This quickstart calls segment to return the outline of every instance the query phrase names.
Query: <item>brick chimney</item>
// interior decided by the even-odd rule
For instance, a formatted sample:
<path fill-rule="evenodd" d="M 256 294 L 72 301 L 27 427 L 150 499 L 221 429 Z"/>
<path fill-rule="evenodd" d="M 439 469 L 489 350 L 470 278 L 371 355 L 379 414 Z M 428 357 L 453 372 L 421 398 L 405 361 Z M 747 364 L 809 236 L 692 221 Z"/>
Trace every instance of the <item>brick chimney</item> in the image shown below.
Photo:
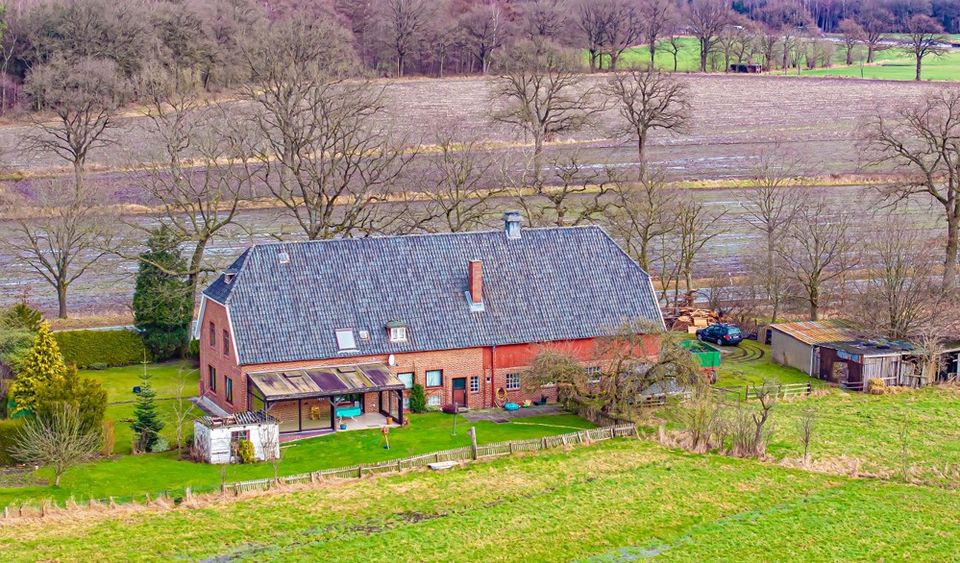
<path fill-rule="evenodd" d="M 482 260 L 470 260 L 468 264 L 468 279 L 469 293 L 471 304 L 479 304 L 483 303 L 483 289 L 482 264 Z"/>

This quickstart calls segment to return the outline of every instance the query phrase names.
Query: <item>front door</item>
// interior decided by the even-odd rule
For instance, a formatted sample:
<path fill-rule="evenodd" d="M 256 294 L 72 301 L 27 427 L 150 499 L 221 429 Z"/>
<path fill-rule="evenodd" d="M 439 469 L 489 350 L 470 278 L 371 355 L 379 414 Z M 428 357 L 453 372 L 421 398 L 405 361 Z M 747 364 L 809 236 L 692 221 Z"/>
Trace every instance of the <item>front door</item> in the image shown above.
<path fill-rule="evenodd" d="M 453 384 L 453 401 L 459 406 L 466 406 L 467 400 L 466 378 L 455 378 L 452 380 Z"/>

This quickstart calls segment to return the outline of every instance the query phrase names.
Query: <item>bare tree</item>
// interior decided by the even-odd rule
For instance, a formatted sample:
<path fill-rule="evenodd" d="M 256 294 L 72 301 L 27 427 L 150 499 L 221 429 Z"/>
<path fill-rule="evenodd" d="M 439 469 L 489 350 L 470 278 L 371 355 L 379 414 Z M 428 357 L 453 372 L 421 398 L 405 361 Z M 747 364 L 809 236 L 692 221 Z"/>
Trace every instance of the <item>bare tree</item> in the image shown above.
<path fill-rule="evenodd" d="M 602 88 L 602 92 L 616 107 L 623 123 L 617 130 L 617 134 L 631 139 L 637 146 L 640 172 L 640 177 L 644 176 L 645 148 L 649 133 L 654 130 L 663 130 L 675 133 L 682 133 L 687 130 L 690 120 L 690 94 L 686 85 L 669 75 L 653 69 L 644 70 L 634 69 L 629 71 L 615 73 Z"/>
<path fill-rule="evenodd" d="M 756 273 L 771 309 L 771 323 L 777 322 L 785 288 L 785 273 L 780 264 L 777 250 L 804 201 L 798 188 L 789 185 L 789 180 L 799 173 L 799 159 L 778 149 L 762 152 L 753 171 L 752 183 L 745 191 L 741 206 L 745 210 L 747 222 L 763 236 L 762 258 Z"/>
<path fill-rule="evenodd" d="M 895 109 L 893 116 L 889 118 L 879 114 L 875 117 L 867 132 L 865 149 L 872 165 L 891 165 L 903 172 L 899 180 L 884 189 L 883 194 L 889 199 L 895 201 L 921 196 L 930 198 L 942 207 L 946 224 L 945 253 L 943 267 L 943 289 L 949 290 L 955 287 L 958 253 L 960 246 L 960 174 L 955 173 L 960 158 L 960 93 L 952 89 L 942 89 L 927 95 L 917 102 L 905 104 Z"/>
<path fill-rule="evenodd" d="M 654 68 L 657 44 L 661 39 L 670 35 L 677 25 L 679 19 L 679 15 L 676 4 L 673 0 L 641 0 L 638 7 L 642 38 L 648 47 L 650 68 Z"/>
<path fill-rule="evenodd" d="M 505 193 L 505 188 L 485 184 L 493 172 L 494 164 L 485 154 L 479 140 L 460 133 L 454 128 L 438 133 L 435 142 L 438 153 L 429 159 L 429 170 L 423 174 L 423 196 L 426 200 L 425 222 L 435 218 L 440 218 L 440 228 L 449 232 L 459 232 L 474 229 L 482 225 L 491 210 L 491 203 L 497 197 Z"/>
<path fill-rule="evenodd" d="M 613 170 L 598 169 L 593 165 L 583 161 L 577 154 L 552 159 L 549 166 L 555 172 L 555 180 L 549 185 L 542 184 L 534 185 L 532 195 L 521 189 L 517 201 L 531 225 L 542 226 L 572 226 L 594 221 L 598 216 L 603 215 L 613 202 L 609 197 L 617 183 Z"/>
<path fill-rule="evenodd" d="M 364 80 L 346 80 L 336 66 L 343 63 L 341 49 L 331 46 L 329 25 L 292 22 L 274 28 L 268 37 L 247 54 L 253 79 L 243 94 L 255 106 L 253 119 L 261 150 L 256 154 L 264 183 L 274 197 L 280 201 L 310 240 L 375 232 L 380 228 L 377 203 L 385 201 L 395 181 L 415 154 L 396 143 L 383 131 L 385 112 L 382 88 Z"/>
<path fill-rule="evenodd" d="M 937 321 L 949 317 L 950 303 L 954 298 L 953 292 L 944 292 L 934 274 L 939 260 L 937 252 L 932 252 L 927 238 L 901 215 L 892 212 L 882 215 L 875 223 L 875 228 L 865 238 L 862 251 L 866 262 L 863 268 L 863 282 L 857 286 L 857 296 L 853 318 L 859 318 L 872 330 L 894 339 L 921 338 L 925 336 L 926 328 L 933 325 L 946 330 L 946 324 Z"/>
<path fill-rule="evenodd" d="M 808 405 L 800 411 L 797 421 L 797 428 L 800 436 L 803 449 L 803 453 L 802 457 L 804 466 L 808 464 L 810 459 L 810 447 L 812 443 L 819 417 L 819 411 L 813 405 Z"/>
<path fill-rule="evenodd" d="M 605 52 L 609 60 L 609 70 L 616 70 L 620 56 L 629 48 L 634 46 L 641 38 L 642 24 L 638 9 L 635 2 L 631 0 L 594 0 L 594 3 L 605 5 L 608 16 L 606 28 L 606 38 L 604 42 Z"/>
<path fill-rule="evenodd" d="M 589 66 L 591 73 L 603 68 L 603 53 L 605 52 L 608 39 L 609 12 L 606 3 L 598 2 L 591 0 L 581 0 L 578 4 L 578 17 L 576 21 L 577 26 L 583 35 L 584 41 L 589 57 Z"/>
<path fill-rule="evenodd" d="M 853 52 L 857 45 L 866 41 L 866 33 L 861 25 L 854 20 L 849 18 L 840 21 L 838 25 L 838 30 L 841 34 L 841 39 L 843 43 L 845 51 L 845 64 L 849 66 L 853 64 Z"/>
<path fill-rule="evenodd" d="M 810 320 L 818 320 L 823 298 L 824 284 L 840 278 L 856 265 L 856 257 L 851 256 L 853 242 L 850 231 L 851 217 L 845 210 L 834 211 L 826 201 L 821 199 L 800 206 L 794 219 L 788 227 L 786 235 L 778 251 L 788 276 L 798 285 L 809 308 Z"/>
<path fill-rule="evenodd" d="M 569 2 L 565 0 L 529 0 L 521 5 L 523 16 L 524 33 L 528 39 L 534 40 L 538 38 L 560 40 L 567 30 L 569 23 Z"/>
<path fill-rule="evenodd" d="M 716 212 L 707 207 L 704 202 L 688 194 L 683 194 L 676 203 L 673 208 L 675 230 L 672 234 L 676 241 L 676 250 L 673 286 L 674 290 L 674 309 L 678 308 L 682 301 L 688 301 L 692 299 L 694 288 L 693 278 L 695 262 L 706 244 L 724 232 L 721 222 L 727 211 Z M 680 280 L 684 281 L 684 295 L 680 294 Z"/>
<path fill-rule="evenodd" d="M 19 432 L 12 447 L 12 455 L 21 462 L 52 467 L 54 474 L 54 486 L 59 488 L 62 475 L 66 470 L 74 466 L 93 459 L 99 451 L 101 437 L 98 431 L 85 428 L 82 417 L 77 408 L 66 404 L 61 404 L 53 409 L 48 416 L 37 417 L 28 421 Z"/>
<path fill-rule="evenodd" d="M 401 78 L 404 74 L 407 60 L 411 52 L 422 39 L 427 27 L 432 9 L 432 4 L 425 0 L 383 0 L 378 11 L 383 18 L 384 30 L 383 40 L 387 43 L 396 61 L 396 75 Z"/>
<path fill-rule="evenodd" d="M 71 62 L 58 58 L 47 64 L 34 68 L 26 85 L 28 93 L 33 97 L 38 109 L 52 111 L 56 118 L 49 122 L 39 113 L 34 120 L 34 126 L 37 132 L 26 137 L 27 148 L 53 154 L 71 164 L 74 177 L 74 191 L 78 194 L 83 191 L 85 166 L 91 151 L 110 145 L 113 141 L 111 131 L 116 127 L 115 116 L 124 93 L 124 85 L 118 77 L 115 65 L 107 60 L 87 59 Z"/>
<path fill-rule="evenodd" d="M 195 405 L 189 398 L 185 397 L 184 391 L 186 384 L 186 377 L 181 369 L 178 379 L 174 397 L 172 403 L 172 408 L 174 416 L 174 422 L 177 453 L 181 452 L 184 442 L 184 427 L 186 423 L 193 415 L 196 410 Z"/>
<path fill-rule="evenodd" d="M 864 30 L 867 53 L 866 63 L 873 63 L 875 54 L 885 48 L 886 33 L 890 31 L 893 25 L 893 14 L 877 0 L 872 0 L 864 5 L 859 15 L 858 20 Z"/>
<path fill-rule="evenodd" d="M 679 55 L 683 48 L 682 36 L 677 33 L 675 29 L 670 32 L 665 46 L 664 47 L 672 56 L 673 63 L 672 68 L 673 72 L 677 72 Z"/>
<path fill-rule="evenodd" d="M 38 182 L 33 205 L 19 209 L 11 217 L 15 221 L 14 233 L 4 241 L 7 246 L 17 252 L 23 261 L 53 287 L 57 294 L 59 318 L 68 318 L 68 288 L 93 265 L 110 252 L 113 242 L 110 219 L 105 207 L 97 197 L 86 190 L 79 192 L 65 187 L 55 182 Z"/>
<path fill-rule="evenodd" d="M 688 14 L 688 25 L 690 33 L 698 40 L 699 49 L 700 72 L 706 72 L 708 57 L 714 47 L 718 36 L 728 23 L 732 13 L 728 0 L 693 0 L 690 4 Z"/>
<path fill-rule="evenodd" d="M 501 105 L 492 116 L 493 120 L 513 127 L 533 139 L 533 185 L 539 191 L 543 186 L 544 149 L 545 143 L 559 134 L 576 131 L 583 127 L 592 115 L 603 109 L 594 101 L 594 89 L 584 87 L 575 54 L 548 42 L 521 42 L 512 47 L 504 57 L 501 72 L 492 89 L 492 98 Z"/>
<path fill-rule="evenodd" d="M 241 201 L 254 196 L 251 148 L 255 143 L 241 125 L 232 125 L 228 110 L 220 106 L 205 104 L 192 93 L 179 93 L 170 88 L 166 80 L 146 86 L 150 94 L 146 112 L 145 128 L 162 143 L 163 153 L 157 163 L 146 165 L 151 174 L 143 184 L 145 192 L 158 202 L 166 221 L 181 241 L 194 243 L 186 272 L 164 272 L 169 274 L 186 276 L 191 287 L 191 295 L 195 295 L 201 274 L 212 269 L 204 262 L 208 244 L 235 222 Z M 159 263 L 152 266 L 163 268 Z"/>
<path fill-rule="evenodd" d="M 948 48 L 945 42 L 944 30 L 940 23 L 929 16 L 922 14 L 915 14 L 906 21 L 906 38 L 903 42 L 904 50 L 911 53 L 915 59 L 915 81 L 921 81 L 922 60 L 930 55 L 938 57 L 947 52 Z"/>
<path fill-rule="evenodd" d="M 480 66 L 480 72 L 485 74 L 489 71 L 495 51 L 503 45 L 507 34 L 506 28 L 507 24 L 502 8 L 496 3 L 489 4 L 479 4 L 475 6 L 460 19 L 460 26 L 465 36 L 467 45 Z"/>
<path fill-rule="evenodd" d="M 612 231 L 623 244 L 624 248 L 638 263 L 644 270 L 651 272 L 654 264 L 659 259 L 654 254 L 658 248 L 656 241 L 661 237 L 672 231 L 674 227 L 674 216 L 672 212 L 672 206 L 679 194 L 670 186 L 664 173 L 658 169 L 647 167 L 637 183 L 618 182 L 615 186 L 616 205 L 609 217 Z"/>

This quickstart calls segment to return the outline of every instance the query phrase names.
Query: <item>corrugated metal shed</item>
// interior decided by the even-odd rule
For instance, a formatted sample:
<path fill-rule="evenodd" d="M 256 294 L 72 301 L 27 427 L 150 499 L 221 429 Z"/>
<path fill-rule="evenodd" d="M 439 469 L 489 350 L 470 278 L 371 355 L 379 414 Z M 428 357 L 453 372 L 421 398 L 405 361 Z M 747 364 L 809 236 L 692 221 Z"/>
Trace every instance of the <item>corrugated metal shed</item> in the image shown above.
<path fill-rule="evenodd" d="M 857 340 L 858 336 L 852 324 L 847 321 L 836 319 L 829 320 L 782 323 L 770 325 L 771 329 L 779 331 L 809 345 Z"/>
<path fill-rule="evenodd" d="M 328 366 L 293 370 L 264 372 L 249 374 L 250 380 L 263 395 L 264 399 L 269 401 L 310 397 L 341 395 L 386 390 L 404 389 L 404 384 L 382 364 L 359 364 L 333 367 Z"/>

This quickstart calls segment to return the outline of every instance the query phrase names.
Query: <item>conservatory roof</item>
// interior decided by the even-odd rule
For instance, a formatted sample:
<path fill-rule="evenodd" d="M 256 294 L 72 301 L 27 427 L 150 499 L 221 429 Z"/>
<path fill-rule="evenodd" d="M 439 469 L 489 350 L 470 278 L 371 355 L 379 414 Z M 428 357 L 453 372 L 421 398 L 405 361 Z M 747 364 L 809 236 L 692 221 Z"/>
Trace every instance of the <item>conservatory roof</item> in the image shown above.
<path fill-rule="evenodd" d="M 382 363 L 369 363 L 337 366 L 322 366 L 247 374 L 249 379 L 265 401 L 353 394 L 389 390 L 404 389 L 404 384 Z"/>

